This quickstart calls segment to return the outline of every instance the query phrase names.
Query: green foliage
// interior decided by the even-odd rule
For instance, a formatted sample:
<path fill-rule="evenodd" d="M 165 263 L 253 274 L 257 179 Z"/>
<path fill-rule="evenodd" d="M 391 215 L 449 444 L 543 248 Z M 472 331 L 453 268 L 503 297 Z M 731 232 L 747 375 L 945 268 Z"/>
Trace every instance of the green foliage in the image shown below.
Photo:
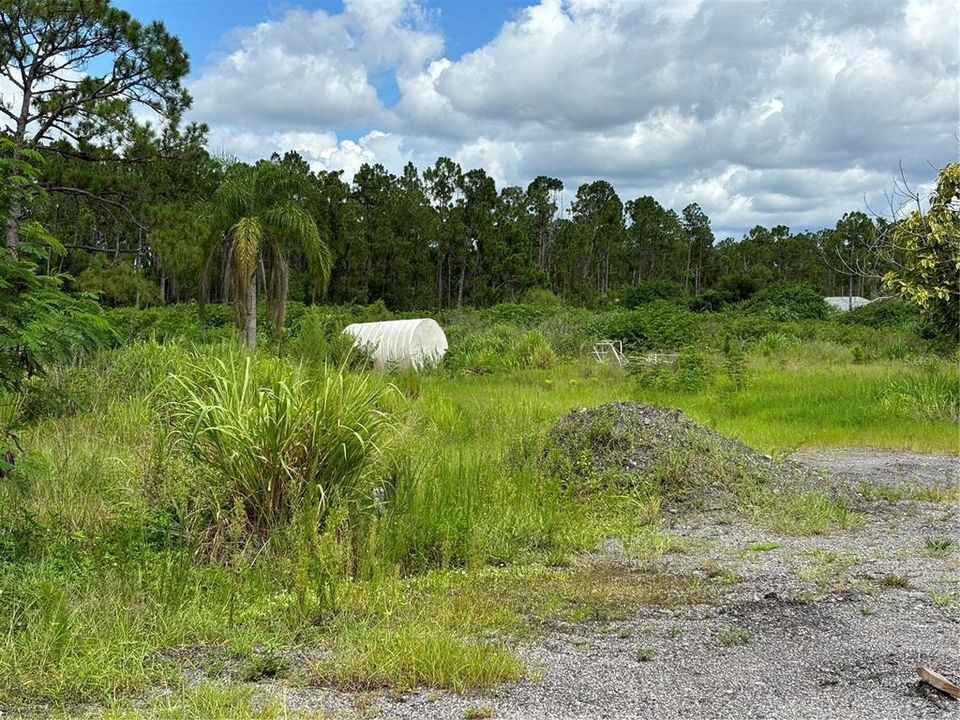
<path fill-rule="evenodd" d="M 218 477 L 222 483 L 215 495 L 218 515 L 225 524 L 238 523 L 240 533 L 263 533 L 282 526 L 303 512 L 319 521 L 339 502 L 358 509 L 369 503 L 372 479 L 380 449 L 378 443 L 390 420 L 384 409 L 388 389 L 374 377 L 321 368 L 312 376 L 282 361 L 268 358 L 257 359 L 232 352 L 223 359 L 200 358 L 172 378 L 164 410 L 175 435 L 192 455 Z"/>
<path fill-rule="evenodd" d="M 761 313 L 775 320 L 783 321 L 826 318 L 830 311 L 829 306 L 824 300 L 822 295 L 808 285 L 798 284 L 777 284 L 765 288 L 756 293 L 745 305 L 751 311 Z"/>
<path fill-rule="evenodd" d="M 960 423 L 960 375 L 954 370 L 946 371 L 935 364 L 931 364 L 922 369 L 921 373 L 893 379 L 878 392 L 876 400 L 885 406 L 907 412 L 911 416 L 919 420 L 945 421 Z"/>
<path fill-rule="evenodd" d="M 916 306 L 893 299 L 886 299 L 872 302 L 843 313 L 837 317 L 837 321 L 845 325 L 856 324 L 880 329 L 885 328 L 912 327 L 916 325 L 919 319 L 920 315 Z"/>
<path fill-rule="evenodd" d="M 73 361 L 92 349 L 105 344 L 111 339 L 110 330 L 96 302 L 89 296 L 67 294 L 63 289 L 65 277 L 38 274 L 38 264 L 47 258 L 47 250 L 28 243 L 21 243 L 19 259 L 13 259 L 7 250 L 0 250 L 0 389 L 17 389 L 28 375 L 42 374 L 53 363 Z"/>
<path fill-rule="evenodd" d="M 367 358 L 362 349 L 355 347 L 353 339 L 342 332 L 346 324 L 342 315 L 327 312 L 320 308 L 309 308 L 298 320 L 293 330 L 291 339 L 287 346 L 287 351 L 291 356 L 296 357 L 311 365 L 327 363 L 337 366 L 350 362 L 357 366 L 361 366 L 366 362 Z"/>
<path fill-rule="evenodd" d="M 646 281 L 626 288 L 619 293 L 621 304 L 628 309 L 632 309 L 642 305 L 660 300 L 672 302 L 676 304 L 686 304 L 688 297 L 686 292 L 680 283 L 669 280 L 660 279 Z"/>
<path fill-rule="evenodd" d="M 609 339 L 622 340 L 625 348 L 633 350 L 675 350 L 695 345 L 703 339 L 704 331 L 699 317 L 688 310 L 664 301 L 657 301 L 631 311 L 622 311 L 599 316 L 594 325 L 596 334 Z"/>
<path fill-rule="evenodd" d="M 36 222 L 20 223 L 18 247 L 0 249 L 0 391 L 18 388 L 25 377 L 42 373 L 52 364 L 79 358 L 82 354 L 109 341 L 110 333 L 99 307 L 91 296 L 70 294 L 64 291 L 64 284 L 70 280 L 69 276 L 42 274 L 41 266 L 48 261 L 51 251 L 62 252 L 63 247 Z M 0 221 L 4 222 L 24 209 L 23 203 L 40 195 L 36 180 L 39 173 L 33 163 L 39 160 L 35 152 L 23 151 L 19 157 L 8 157 L 12 145 L 8 139 L 0 139 L 0 167 L 5 179 L 0 188 Z"/>
<path fill-rule="evenodd" d="M 215 239 L 214 253 L 220 253 L 227 272 L 229 294 L 233 300 L 237 330 L 245 332 L 248 347 L 252 349 L 256 346 L 256 270 L 262 264 L 265 281 L 265 295 L 268 324 L 275 335 L 281 335 L 284 328 L 289 279 L 289 256 L 297 250 L 305 255 L 316 277 L 316 284 L 322 292 L 326 290 L 333 264 L 330 248 L 322 238 L 316 220 L 303 206 L 302 199 L 309 190 L 309 179 L 299 168 L 284 161 L 262 161 L 253 167 L 239 164 L 232 167 L 210 202 L 202 203 L 198 213 L 209 226 L 211 237 Z"/>
<path fill-rule="evenodd" d="M 193 302 L 175 305 L 143 309 L 125 307 L 111 308 L 104 313 L 106 319 L 123 344 L 146 340 L 154 340 L 161 343 L 177 340 L 197 343 L 214 341 L 231 337 L 230 329 L 233 322 L 233 313 L 228 305 L 206 305 L 201 308 Z"/>
<path fill-rule="evenodd" d="M 512 349 L 509 356 L 508 361 L 511 367 L 528 369 L 526 368 L 547 369 L 555 363 L 556 355 L 546 338 L 538 330 L 533 330 L 522 335 Z"/>
<path fill-rule="evenodd" d="M 504 303 L 482 310 L 482 316 L 496 323 L 507 323 L 530 326 L 545 317 L 550 311 L 549 307 L 540 305 Z"/>
<path fill-rule="evenodd" d="M 902 297 L 914 303 L 938 325 L 941 330 L 953 340 L 957 342 L 960 325 L 960 215 L 957 204 L 960 197 L 960 163 L 950 163 L 940 170 L 935 190 L 930 199 L 930 209 L 925 215 L 917 209 L 894 224 L 890 230 L 890 241 L 898 257 L 898 263 L 883 276 L 885 284 L 896 289 Z"/>
<path fill-rule="evenodd" d="M 693 350 L 685 350 L 672 360 L 661 362 L 636 362 L 628 366 L 628 372 L 637 379 L 638 384 L 643 387 L 684 392 L 697 392 L 709 385 L 717 370 L 715 361 L 703 353 Z"/>
<path fill-rule="evenodd" d="M 98 295 L 101 301 L 111 306 L 131 305 L 136 307 L 154 305 L 159 299 L 158 286 L 139 273 L 126 261 L 110 263 L 104 255 L 97 255 L 92 258 L 90 265 L 77 277 L 77 283 L 81 289 Z"/>

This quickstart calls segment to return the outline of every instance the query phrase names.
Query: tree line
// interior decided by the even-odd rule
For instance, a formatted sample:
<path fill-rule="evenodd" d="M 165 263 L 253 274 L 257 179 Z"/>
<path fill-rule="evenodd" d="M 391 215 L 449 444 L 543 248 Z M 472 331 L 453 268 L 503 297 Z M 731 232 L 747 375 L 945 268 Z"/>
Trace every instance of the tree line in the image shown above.
<path fill-rule="evenodd" d="M 465 170 L 446 156 L 422 171 L 409 164 L 397 175 L 378 164 L 364 164 L 350 181 L 337 171 L 315 171 L 294 151 L 249 165 L 211 156 L 204 147 L 205 127 L 192 125 L 158 134 L 142 129 L 122 153 L 100 149 L 95 159 L 71 157 L 56 143 L 44 152 L 44 183 L 50 192 L 33 214 L 69 251 L 56 261 L 56 269 L 75 276 L 81 288 L 99 292 L 107 304 L 155 304 L 195 299 L 206 287 L 212 299 L 229 300 L 228 279 L 205 264 L 219 241 L 202 209 L 228 180 L 244 169 L 254 175 L 284 174 L 296 192 L 292 199 L 316 224 L 320 240 L 331 254 L 328 288 L 318 286 L 308 247 L 287 246 L 289 297 L 308 302 L 368 303 L 379 300 L 396 310 L 481 306 L 520 299 L 531 289 L 545 289 L 572 303 L 585 303 L 648 281 L 672 282 L 690 296 L 736 301 L 773 282 L 804 282 L 829 295 L 869 295 L 878 291 L 879 275 L 860 272 L 881 228 L 865 212 L 849 212 L 832 227 L 815 232 L 793 232 L 785 226 L 754 227 L 741 238 L 715 239 L 709 218 L 695 201 L 676 212 L 649 195 L 624 201 L 609 182 L 599 180 L 578 186 L 569 204 L 561 205 L 565 187 L 560 179 L 540 175 L 525 186 L 499 187 L 483 168 Z M 267 281 L 266 268 L 254 268 L 261 288 Z"/>
<path fill-rule="evenodd" d="M 23 262 L 24 242 L 36 272 L 58 278 L 64 289 L 93 291 L 109 305 L 147 305 L 200 299 L 233 302 L 242 328 L 258 298 L 266 298 L 272 323 L 281 322 L 285 299 L 364 304 L 379 300 L 396 310 L 482 306 L 523 299 L 535 291 L 549 291 L 569 303 L 588 304 L 653 283 L 694 299 L 704 310 L 739 301 L 772 283 L 806 283 L 826 295 L 875 295 L 884 284 L 920 302 L 954 303 L 957 292 L 950 283 L 956 238 L 927 243 L 943 224 L 927 222 L 890 224 L 859 211 L 848 212 L 829 229 L 796 232 L 785 226 L 755 227 L 740 238 L 716 239 L 708 216 L 694 200 L 681 209 L 666 208 L 653 196 L 622 199 L 608 181 L 598 180 L 567 189 L 559 178 L 536 176 L 525 186 L 500 187 L 483 168 L 465 169 L 446 156 L 421 170 L 408 163 L 398 175 L 379 164 L 364 164 L 351 180 L 338 171 L 315 171 L 294 151 L 249 164 L 212 155 L 206 148 L 208 127 L 181 121 L 192 100 L 182 84 L 190 65 L 180 42 L 159 23 L 142 24 L 104 0 L 0 0 L 0 79 L 15 90 L 1 98 L 3 195 L 7 261 Z M 936 278 L 922 272 L 904 285 L 912 253 L 937 267 Z M 940 203 L 948 223 L 957 221 L 954 195 Z M 148 123 L 134 111 L 146 107 L 154 116 Z M 902 225 L 902 242 L 890 240 Z"/>

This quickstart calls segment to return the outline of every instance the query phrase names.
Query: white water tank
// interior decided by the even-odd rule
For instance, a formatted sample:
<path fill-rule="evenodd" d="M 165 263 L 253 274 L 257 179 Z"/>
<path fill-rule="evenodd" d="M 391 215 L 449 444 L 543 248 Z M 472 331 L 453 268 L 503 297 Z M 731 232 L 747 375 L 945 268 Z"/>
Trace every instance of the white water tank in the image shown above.
<path fill-rule="evenodd" d="M 448 347 L 446 336 L 437 322 L 429 318 L 350 324 L 343 331 L 353 337 L 357 346 L 365 349 L 372 357 L 378 369 L 413 367 L 418 370 L 426 366 L 437 364 L 442 358 Z"/>

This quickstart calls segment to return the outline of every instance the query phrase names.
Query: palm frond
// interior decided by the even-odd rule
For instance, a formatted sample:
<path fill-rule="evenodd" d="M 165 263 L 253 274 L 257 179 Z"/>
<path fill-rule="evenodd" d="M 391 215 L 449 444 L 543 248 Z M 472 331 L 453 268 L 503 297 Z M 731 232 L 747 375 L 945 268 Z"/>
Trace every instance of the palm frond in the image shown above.
<path fill-rule="evenodd" d="M 229 233 L 228 262 L 229 284 L 233 298 L 237 327 L 241 330 L 245 325 L 248 311 L 247 298 L 258 265 L 261 248 L 265 239 L 263 226 L 257 217 L 243 217 L 234 224 Z"/>
<path fill-rule="evenodd" d="M 322 239 L 314 218 L 301 206 L 292 202 L 285 202 L 270 208 L 262 214 L 262 218 L 273 234 L 287 243 L 292 243 L 302 248 L 311 264 L 315 269 L 319 283 L 325 291 L 332 270 L 333 260 L 329 246 Z"/>

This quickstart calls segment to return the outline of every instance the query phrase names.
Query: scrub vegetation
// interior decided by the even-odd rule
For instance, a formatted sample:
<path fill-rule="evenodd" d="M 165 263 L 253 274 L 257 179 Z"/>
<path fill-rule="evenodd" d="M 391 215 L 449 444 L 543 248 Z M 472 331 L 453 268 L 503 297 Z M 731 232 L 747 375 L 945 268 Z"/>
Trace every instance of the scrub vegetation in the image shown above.
<path fill-rule="evenodd" d="M 774 487 L 721 462 L 707 469 L 697 448 L 669 455 L 638 482 L 572 483 L 549 457 L 553 427 L 572 410 L 635 401 L 679 408 L 690 418 L 775 456 L 803 446 L 856 444 L 956 453 L 958 388 L 952 358 L 902 324 L 879 328 L 839 319 L 771 323 L 763 314 L 696 317 L 692 325 L 681 306 L 658 306 L 649 312 L 680 317 L 676 358 L 645 363 L 646 340 L 629 341 L 626 369 L 597 362 L 589 350 L 614 322 L 627 327 L 619 311 L 587 311 L 555 304 L 502 306 L 442 316 L 452 348 L 441 366 L 423 373 L 375 373 L 338 340 L 339 329 L 352 320 L 393 317 L 381 307 L 291 307 L 284 345 L 266 336 L 257 356 L 238 349 L 215 322 L 201 330 L 196 307 L 108 312 L 105 317 L 123 344 L 26 380 L 18 393 L 3 394 L 3 433 L 17 439 L 0 488 L 0 621 L 0 685 L 6 708 L 42 713 L 90 702 L 122 711 L 129 699 L 164 686 L 173 692 L 147 708 L 161 718 L 176 708 L 244 705 L 244 679 L 268 677 L 284 683 L 330 685 L 350 689 L 479 688 L 536 674 L 515 655 L 514 646 L 558 622 L 609 621 L 645 604 L 710 603 L 723 587 L 723 577 L 603 569 L 584 560 L 602 542 L 617 538 L 633 559 L 690 551 L 663 526 L 664 509 L 677 499 L 671 488 L 724 480 L 736 495 L 735 511 L 748 521 L 787 534 L 825 533 L 857 526 L 858 517 L 838 498 L 814 489 Z M 592 423 L 586 442 L 606 442 L 601 423 Z M 250 717 L 271 717 L 268 703 Z M 215 685 L 195 685 L 189 677 L 205 677 Z M 946 544 L 931 539 L 930 553 Z"/>

